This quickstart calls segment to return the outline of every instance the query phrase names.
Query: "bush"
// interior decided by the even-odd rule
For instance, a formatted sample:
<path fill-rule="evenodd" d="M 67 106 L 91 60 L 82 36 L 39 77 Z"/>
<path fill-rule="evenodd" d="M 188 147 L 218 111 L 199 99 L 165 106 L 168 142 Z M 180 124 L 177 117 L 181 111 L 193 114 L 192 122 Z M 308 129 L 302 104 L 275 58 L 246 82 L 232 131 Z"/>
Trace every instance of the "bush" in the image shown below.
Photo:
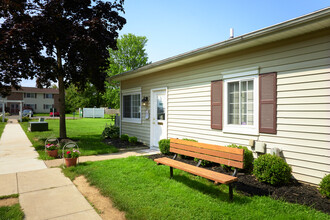
<path fill-rule="evenodd" d="M 182 140 L 190 141 L 194 142 L 198 142 L 198 141 L 193 139 L 183 138 Z"/>
<path fill-rule="evenodd" d="M 113 125 L 107 127 L 105 127 L 104 131 L 102 133 L 102 137 L 103 139 L 108 138 L 115 139 L 113 138 L 118 138 L 119 136 L 119 127 L 117 127 Z"/>
<path fill-rule="evenodd" d="M 5 122 L 9 121 L 8 120 L 8 118 L 5 118 Z M 2 122 L 2 115 L 0 118 L 0 122 Z"/>
<path fill-rule="evenodd" d="M 292 170 L 290 166 L 281 158 L 275 155 L 267 154 L 258 157 L 254 162 L 254 166 L 253 173 L 260 182 L 264 182 L 268 183 L 272 185 L 280 185 L 285 184 L 289 182 L 291 177 L 291 172 Z"/>
<path fill-rule="evenodd" d="M 170 139 L 163 139 L 158 142 L 159 146 L 159 148 L 162 154 L 170 154 Z"/>
<path fill-rule="evenodd" d="M 320 187 L 319 189 L 321 194 L 329 198 L 330 198 L 330 174 L 329 174 L 325 176 L 320 183 Z"/>
<path fill-rule="evenodd" d="M 27 122 L 31 119 L 29 117 L 22 117 L 22 122 Z"/>
<path fill-rule="evenodd" d="M 137 142 L 137 137 L 133 136 L 131 137 L 129 137 L 129 142 L 133 144 L 136 144 Z"/>
<path fill-rule="evenodd" d="M 129 136 L 126 134 L 122 134 L 120 137 L 121 140 L 124 141 L 128 141 L 129 140 Z"/>
<path fill-rule="evenodd" d="M 243 171 L 247 173 L 251 173 L 253 169 L 253 160 L 254 160 L 252 151 L 250 151 L 247 147 L 234 144 L 229 145 L 227 147 L 242 149 L 244 149 L 244 159 L 243 164 L 244 162 L 244 168 L 238 170 Z M 226 169 L 230 169 L 234 170 L 234 167 L 226 166 L 227 165 L 222 165 L 222 167 Z"/>

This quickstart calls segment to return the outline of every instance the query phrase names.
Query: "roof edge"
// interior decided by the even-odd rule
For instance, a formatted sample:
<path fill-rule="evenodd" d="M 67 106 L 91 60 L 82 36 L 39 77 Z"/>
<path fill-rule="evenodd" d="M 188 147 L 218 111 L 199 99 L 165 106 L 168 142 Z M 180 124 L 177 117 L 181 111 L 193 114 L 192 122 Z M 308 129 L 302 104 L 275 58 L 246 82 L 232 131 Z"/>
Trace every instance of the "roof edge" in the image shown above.
<path fill-rule="evenodd" d="M 213 51 L 222 49 L 222 48 L 240 44 L 249 40 L 253 40 L 253 39 L 266 36 L 274 33 L 279 32 L 298 26 L 321 19 L 330 15 L 330 6 L 311 13 L 295 18 L 264 28 L 238 36 L 234 38 L 223 41 L 203 47 L 193 50 L 161 60 L 139 68 L 118 74 L 114 76 L 107 78 L 108 81 L 115 80 L 119 81 L 129 78 L 133 77 L 132 75 L 153 69 L 159 67 L 163 67 L 174 63 L 183 60 L 207 53 Z M 148 75 L 148 72 L 144 73 Z"/>

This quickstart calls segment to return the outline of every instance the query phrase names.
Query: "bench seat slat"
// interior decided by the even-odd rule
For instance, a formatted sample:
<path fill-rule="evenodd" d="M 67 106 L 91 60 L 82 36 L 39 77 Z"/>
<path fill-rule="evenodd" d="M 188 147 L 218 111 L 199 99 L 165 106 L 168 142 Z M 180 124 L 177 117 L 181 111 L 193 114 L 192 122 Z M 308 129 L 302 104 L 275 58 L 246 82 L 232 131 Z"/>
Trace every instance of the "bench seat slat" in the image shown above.
<path fill-rule="evenodd" d="M 227 152 L 229 153 L 242 155 L 244 151 L 243 149 L 233 148 L 221 146 L 209 144 L 188 141 L 174 138 L 171 138 L 170 141 L 170 143 L 174 143 L 191 146 L 208 149 L 220 151 Z"/>
<path fill-rule="evenodd" d="M 209 170 L 202 168 L 171 159 L 170 158 L 162 157 L 164 158 L 160 158 L 153 160 L 158 164 L 162 164 L 175 168 L 194 174 L 223 184 L 228 184 L 237 181 L 237 177 L 235 177 L 228 175 Z"/>
<path fill-rule="evenodd" d="M 244 165 L 243 162 L 239 162 L 226 159 L 222 158 L 216 157 L 211 156 L 197 153 L 183 150 L 174 148 L 173 147 L 170 151 L 174 153 L 180 154 L 205 160 L 221 164 L 238 168 L 243 169 Z"/>
<path fill-rule="evenodd" d="M 240 154 L 234 154 L 217 150 L 213 150 L 191 146 L 179 144 L 173 143 L 171 143 L 170 146 L 172 148 L 176 148 L 189 151 L 196 152 L 212 156 L 214 156 L 228 159 L 242 162 L 243 160 L 243 154 L 239 155 Z"/>

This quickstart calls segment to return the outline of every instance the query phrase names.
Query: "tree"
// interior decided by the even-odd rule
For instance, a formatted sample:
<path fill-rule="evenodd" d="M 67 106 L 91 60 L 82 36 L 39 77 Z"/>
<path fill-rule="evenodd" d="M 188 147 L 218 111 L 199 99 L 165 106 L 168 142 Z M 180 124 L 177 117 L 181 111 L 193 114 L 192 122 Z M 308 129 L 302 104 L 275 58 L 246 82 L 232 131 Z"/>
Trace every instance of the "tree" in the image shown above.
<path fill-rule="evenodd" d="M 112 3 L 93 0 L 21 0 L 15 1 L 1 0 L 0 11 L 0 18 L 3 22 L 0 29 L 0 90 L 2 94 L 7 94 L 11 87 L 19 87 L 20 78 L 31 78 L 36 77 L 38 87 L 44 86 L 49 87 L 52 82 L 58 82 L 60 110 L 60 138 L 66 138 L 65 115 L 65 88 L 71 83 L 83 90 L 88 83 L 92 83 L 99 91 L 104 91 L 104 82 L 107 75 L 105 71 L 109 64 L 108 55 L 109 57 L 108 47 L 115 51 L 118 32 L 127 21 L 118 13 L 124 13 L 123 4 L 125 0 L 119 0 Z"/>
<path fill-rule="evenodd" d="M 136 36 L 133 34 L 126 34 L 120 37 L 117 41 L 117 46 L 118 50 L 109 49 L 109 55 L 110 53 L 109 62 L 110 64 L 107 70 L 108 76 L 112 76 L 128 71 L 136 69 L 148 64 L 148 56 L 146 52 L 145 47 L 148 39 L 144 36 Z M 107 105 L 112 108 L 119 108 L 119 82 L 113 81 L 110 83 L 106 82 L 106 91 L 103 97 L 106 101 Z"/>
<path fill-rule="evenodd" d="M 65 97 L 67 102 L 66 107 L 66 112 L 72 112 L 79 108 L 88 107 L 101 107 L 104 103 L 102 96 L 97 90 L 94 85 L 90 84 L 86 85 L 84 91 L 80 91 L 74 84 L 71 84 L 65 91 L 66 95 Z"/>

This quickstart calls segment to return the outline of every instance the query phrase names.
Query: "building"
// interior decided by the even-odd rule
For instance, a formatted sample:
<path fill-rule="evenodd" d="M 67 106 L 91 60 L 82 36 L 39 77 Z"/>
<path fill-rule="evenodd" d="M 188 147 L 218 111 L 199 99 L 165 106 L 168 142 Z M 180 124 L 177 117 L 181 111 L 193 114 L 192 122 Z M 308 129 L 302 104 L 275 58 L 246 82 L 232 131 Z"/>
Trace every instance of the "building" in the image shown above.
<path fill-rule="evenodd" d="M 19 90 L 13 89 L 10 95 L 3 100 L 8 102 L 4 105 L 6 106 L 6 112 L 15 115 L 19 114 L 20 108 L 20 103 L 23 104 L 22 108 L 32 109 L 34 113 L 49 113 L 51 108 L 59 109 L 59 104 L 58 99 L 59 93 L 58 89 L 47 88 L 43 89 L 32 87 L 23 87 Z"/>
<path fill-rule="evenodd" d="M 255 157 L 263 153 L 277 152 L 292 167 L 294 177 L 299 180 L 311 183 L 318 184 L 323 177 L 330 172 L 330 7 L 316 12 L 221 42 L 151 64 L 110 78 L 121 83 L 121 133 L 136 136 L 140 141 L 157 148 L 159 139 L 168 138 L 192 138 L 200 142 L 225 146 L 233 143 L 248 146 L 255 142 L 252 148 Z"/>

